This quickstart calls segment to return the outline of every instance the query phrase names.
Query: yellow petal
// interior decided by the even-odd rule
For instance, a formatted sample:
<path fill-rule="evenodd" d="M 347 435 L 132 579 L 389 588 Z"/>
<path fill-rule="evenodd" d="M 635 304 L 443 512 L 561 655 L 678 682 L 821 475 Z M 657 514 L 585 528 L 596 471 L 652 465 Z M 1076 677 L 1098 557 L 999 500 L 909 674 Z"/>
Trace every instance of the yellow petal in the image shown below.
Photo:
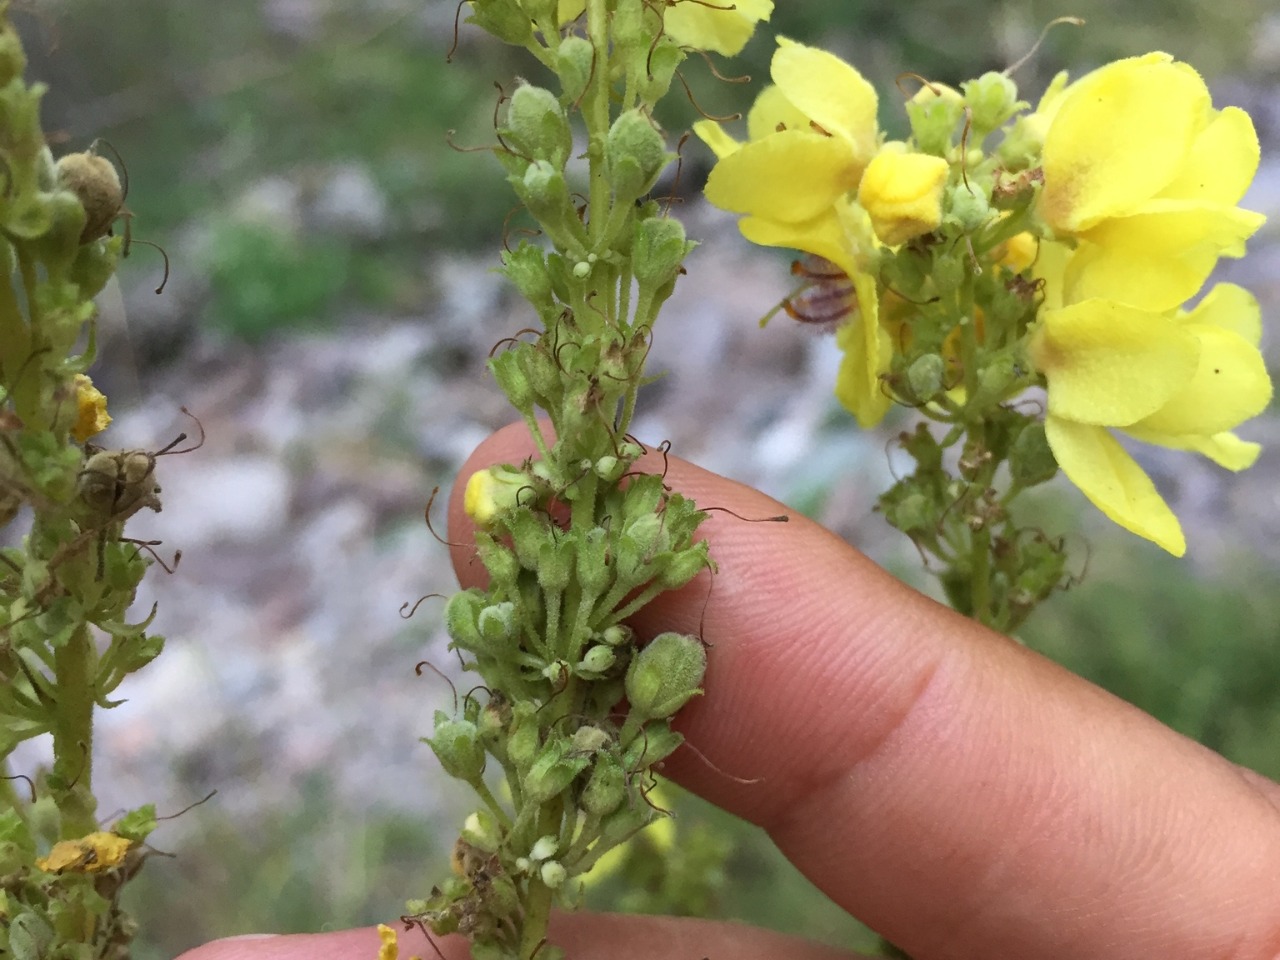
<path fill-rule="evenodd" d="M 793 105 L 823 130 L 849 144 L 859 171 L 874 155 L 878 133 L 878 99 L 875 90 L 856 69 L 832 54 L 779 37 L 771 68 L 772 78 Z"/>
<path fill-rule="evenodd" d="M 1040 213 L 1053 228 L 1070 233 L 1085 230 L 1106 218 L 1127 215 L 1174 180 L 1186 160 L 1194 139 L 1205 125 L 1211 99 L 1202 79 L 1185 65 L 1172 63 L 1165 54 L 1114 62 L 1091 73 L 1068 88 L 1047 133 L 1043 151 L 1044 188 L 1039 203 Z"/>
<path fill-rule="evenodd" d="M 1055 457 L 1066 476 L 1111 520 L 1134 533 L 1154 542 L 1175 556 L 1183 556 L 1186 548 L 1185 539 L 1178 521 L 1143 470 L 1104 428 L 1066 421 L 1049 415 L 1045 420 L 1046 435 Z"/>
<path fill-rule="evenodd" d="M 748 114 L 748 135 L 750 140 L 756 140 L 783 130 L 810 130 L 808 118 L 791 103 L 776 85 L 769 85 L 757 97 Z"/>
<path fill-rule="evenodd" d="M 1124 431 L 1143 442 L 1168 448 L 1200 453 L 1224 468 L 1237 472 L 1249 468 L 1256 462 L 1261 450 L 1260 444 L 1242 440 L 1233 433 L 1225 432 L 1211 436 L 1195 435 L 1170 435 L 1142 429 L 1138 427 L 1129 427 Z"/>
<path fill-rule="evenodd" d="M 1257 170 L 1260 159 L 1260 146 L 1252 120 L 1246 112 L 1236 107 L 1228 107 L 1217 113 L 1209 124 L 1196 138 L 1186 162 L 1175 179 L 1162 190 L 1159 197 L 1200 200 L 1233 206 L 1243 197 Z"/>
<path fill-rule="evenodd" d="M 694 133 L 721 159 L 736 151 L 740 147 L 740 143 L 726 132 L 719 123 L 705 119 L 694 122 L 692 129 Z"/>
<path fill-rule="evenodd" d="M 1231 429 L 1265 409 L 1272 395 L 1271 382 L 1259 349 L 1233 332 L 1209 325 L 1190 323 L 1181 327 L 1196 337 L 1200 345 L 1199 362 L 1193 378 L 1156 412 L 1140 421 L 1137 425 L 1160 433 L 1212 435 Z"/>
<path fill-rule="evenodd" d="M 844 353 L 836 382 L 835 395 L 844 407 L 854 414 L 862 428 L 869 429 L 880 422 L 892 403 L 879 378 L 886 369 L 892 347 L 889 337 L 879 323 L 876 278 L 858 273 L 853 279 L 860 307 L 857 319 L 837 330 L 837 343 Z"/>
<path fill-rule="evenodd" d="M 1261 312 L 1258 301 L 1251 292 L 1235 284 L 1220 283 L 1215 285 L 1193 309 L 1179 316 L 1181 322 L 1209 325 L 1233 332 L 1255 347 L 1260 344 L 1262 331 Z"/>
<path fill-rule="evenodd" d="M 1154 413 L 1189 383 L 1197 368 L 1200 342 L 1173 319 L 1109 301 L 1092 300 L 1062 308 L 1042 311 L 1042 321 L 1029 346 L 1030 360 L 1048 379 L 1048 410 L 1055 416 L 1083 423 L 1124 427 Z"/>
<path fill-rule="evenodd" d="M 664 30 L 678 43 L 685 46 L 732 56 L 740 52 L 752 35 L 758 20 L 768 19 L 773 7 L 772 0 L 736 0 L 735 4 L 722 6 L 690 2 L 676 3 L 664 8 Z"/>
<path fill-rule="evenodd" d="M 1096 297 L 1112 299 L 1157 311 L 1172 309 L 1193 296 L 1202 286 L 1221 256 L 1239 256 L 1245 240 L 1265 222 L 1263 215 L 1233 207 L 1187 201 L 1151 200 L 1140 214 L 1107 220 L 1081 235 L 1085 241 L 1067 266 L 1064 296 L 1068 302 Z"/>
<path fill-rule="evenodd" d="M 857 184 L 851 177 L 849 147 L 841 141 L 808 131 L 786 131 L 745 145 L 720 161 L 712 170 L 705 189 L 706 198 L 717 207 L 781 222 L 798 222 L 810 219 L 831 207 L 836 200 Z"/>

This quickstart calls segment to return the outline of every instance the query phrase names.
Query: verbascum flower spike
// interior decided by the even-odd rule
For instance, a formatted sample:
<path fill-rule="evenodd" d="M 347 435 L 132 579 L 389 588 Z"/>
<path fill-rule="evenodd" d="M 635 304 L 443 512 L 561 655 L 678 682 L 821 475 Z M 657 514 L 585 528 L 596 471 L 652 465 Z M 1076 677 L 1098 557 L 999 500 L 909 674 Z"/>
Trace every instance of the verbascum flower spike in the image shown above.
<path fill-rule="evenodd" d="M 1242 256 L 1244 241 L 1262 225 L 1264 216 L 1237 207 L 1259 165 L 1259 142 L 1248 114 L 1235 107 L 1214 111 L 1205 81 L 1190 67 L 1160 52 L 1107 64 L 1041 101 L 1038 119 L 1045 127 L 1042 161 L 1044 184 L 1038 205 L 1039 216 L 1057 236 L 1080 241 L 1064 277 L 1066 299 L 1107 298 L 1154 310 L 1174 309 L 1198 292 L 1220 256 Z"/>

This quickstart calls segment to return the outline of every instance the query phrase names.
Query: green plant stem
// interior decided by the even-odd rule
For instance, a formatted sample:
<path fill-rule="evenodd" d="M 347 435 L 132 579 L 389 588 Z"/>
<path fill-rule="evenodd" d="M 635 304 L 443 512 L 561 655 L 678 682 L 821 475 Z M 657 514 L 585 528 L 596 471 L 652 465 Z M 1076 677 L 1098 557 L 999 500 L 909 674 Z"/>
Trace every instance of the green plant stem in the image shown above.
<path fill-rule="evenodd" d="M 92 745 L 95 698 L 93 683 L 96 672 L 97 653 L 87 625 L 80 625 L 54 653 L 54 667 L 57 680 L 57 693 L 52 730 L 55 770 L 69 785 L 74 784 L 74 791 L 68 786 L 56 798 L 62 817 L 63 838 L 75 838 L 91 832 L 98 826 L 92 808 L 84 803 L 83 798 L 92 796 Z"/>
<path fill-rule="evenodd" d="M 605 138 L 610 126 L 609 103 L 610 82 L 608 69 L 610 48 L 608 13 L 605 0 L 588 0 L 586 9 L 588 37 L 595 51 L 596 63 L 582 106 L 582 115 L 588 132 L 589 184 L 589 225 L 593 250 L 602 242 L 607 230 L 610 197 L 611 193 L 605 168 Z"/>

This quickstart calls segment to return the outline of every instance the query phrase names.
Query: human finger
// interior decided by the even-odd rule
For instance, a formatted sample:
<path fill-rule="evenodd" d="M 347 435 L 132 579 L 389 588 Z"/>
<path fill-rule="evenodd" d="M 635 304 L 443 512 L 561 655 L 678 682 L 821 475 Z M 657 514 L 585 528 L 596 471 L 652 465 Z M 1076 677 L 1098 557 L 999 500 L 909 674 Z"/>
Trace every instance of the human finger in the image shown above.
<path fill-rule="evenodd" d="M 832 898 L 918 958 L 989 955 L 1026 957 L 1273 956 L 1280 950 L 1280 814 L 1266 790 L 1225 760 L 1025 648 L 921 596 L 821 528 L 758 492 L 671 458 L 666 482 L 704 507 L 721 507 L 702 528 L 720 571 L 660 599 L 635 619 L 642 633 L 673 629 L 699 633 L 710 647 L 706 694 L 682 711 L 680 727 L 708 763 L 679 750 L 665 772 L 720 805 L 765 827 L 782 850 Z M 495 462 L 519 462 L 533 449 L 521 425 L 498 432 L 475 452 L 460 476 Z M 455 568 L 465 585 L 480 582 L 484 573 L 464 546 L 454 550 Z M 457 496 L 451 506 L 451 540 L 470 539 Z M 789 523 L 751 522 L 788 512 Z"/>

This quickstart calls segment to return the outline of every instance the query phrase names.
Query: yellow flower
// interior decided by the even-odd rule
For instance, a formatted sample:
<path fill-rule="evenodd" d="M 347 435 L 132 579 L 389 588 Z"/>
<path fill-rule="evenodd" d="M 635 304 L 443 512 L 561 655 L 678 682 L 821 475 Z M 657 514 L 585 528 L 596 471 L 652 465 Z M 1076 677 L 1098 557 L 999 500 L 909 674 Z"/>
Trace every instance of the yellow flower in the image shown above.
<path fill-rule="evenodd" d="M 836 386 L 836 396 L 864 427 L 876 425 L 891 404 L 878 379 L 888 369 L 892 344 L 879 322 L 878 283 L 879 243 L 866 210 L 850 199 L 877 149 L 879 134 L 876 119 L 878 101 L 874 89 L 854 68 L 828 53 L 780 37 L 770 70 L 775 84 L 761 92 L 748 116 L 748 141 L 740 144 L 715 124 L 704 120 L 693 128 L 720 158 L 709 179 L 705 194 L 714 205 L 744 215 L 738 229 L 752 243 L 805 251 L 830 261 L 852 279 L 858 307 L 849 323 L 837 332 L 837 342 L 845 353 Z"/>
<path fill-rule="evenodd" d="M 51 873 L 73 872 L 80 873 L 96 873 L 120 865 L 132 845 L 130 840 L 110 832 L 98 831 L 78 839 L 57 842 L 46 857 L 37 859 L 35 865 L 41 870 Z"/>
<path fill-rule="evenodd" d="M 1258 348 L 1261 327 L 1258 303 L 1246 290 L 1229 284 L 1219 284 L 1191 311 L 1155 312 L 1115 301 L 1094 299 L 1044 309 L 1029 348 L 1030 358 L 1049 384 L 1045 434 L 1064 474 L 1111 520 L 1180 557 L 1185 551 L 1185 539 L 1178 521 L 1143 470 L 1109 432 L 1114 427 L 1139 440 L 1175 449 L 1197 451 L 1232 471 L 1245 469 L 1257 459 L 1258 445 L 1242 441 L 1229 431 L 1267 407 L 1273 389 Z"/>
<path fill-rule="evenodd" d="M 1191 67 L 1160 52 L 1107 64 L 1063 89 L 1054 89 L 1039 106 L 1038 119 L 1045 128 L 1042 160 L 1044 184 L 1037 208 L 1042 219 L 1060 237 L 1073 237 L 1081 241 L 1064 278 L 1065 297 L 1073 303 L 1100 297 L 1158 311 L 1176 308 L 1200 289 L 1220 256 L 1242 256 L 1244 241 L 1260 227 L 1265 217 L 1237 206 L 1257 169 L 1260 148 L 1248 114 L 1234 107 L 1214 111 L 1205 82 Z"/>
<path fill-rule="evenodd" d="M 942 197 L 951 167 L 944 158 L 924 154 L 907 152 L 905 144 L 894 142 L 887 145 L 873 158 L 863 174 L 858 190 L 858 201 L 868 212 L 876 235 L 885 245 L 896 246 L 936 229 L 942 221 Z"/>
<path fill-rule="evenodd" d="M 71 435 L 78 443 L 82 443 L 103 430 L 109 425 L 112 419 L 107 411 L 107 398 L 94 385 L 92 381 L 87 375 L 77 374 L 74 379 L 77 407 L 77 419 L 71 430 Z"/>
<path fill-rule="evenodd" d="M 729 56 L 739 53 L 753 34 L 757 22 L 768 20 L 773 10 L 773 0 L 735 0 L 731 3 L 721 3 L 716 0 L 705 3 L 700 0 L 678 0 L 668 6 L 665 1 L 659 5 L 664 9 L 664 31 L 681 46 L 718 53 Z M 558 0 L 558 21 L 563 24 L 580 16 L 585 7 L 585 0 Z"/>

